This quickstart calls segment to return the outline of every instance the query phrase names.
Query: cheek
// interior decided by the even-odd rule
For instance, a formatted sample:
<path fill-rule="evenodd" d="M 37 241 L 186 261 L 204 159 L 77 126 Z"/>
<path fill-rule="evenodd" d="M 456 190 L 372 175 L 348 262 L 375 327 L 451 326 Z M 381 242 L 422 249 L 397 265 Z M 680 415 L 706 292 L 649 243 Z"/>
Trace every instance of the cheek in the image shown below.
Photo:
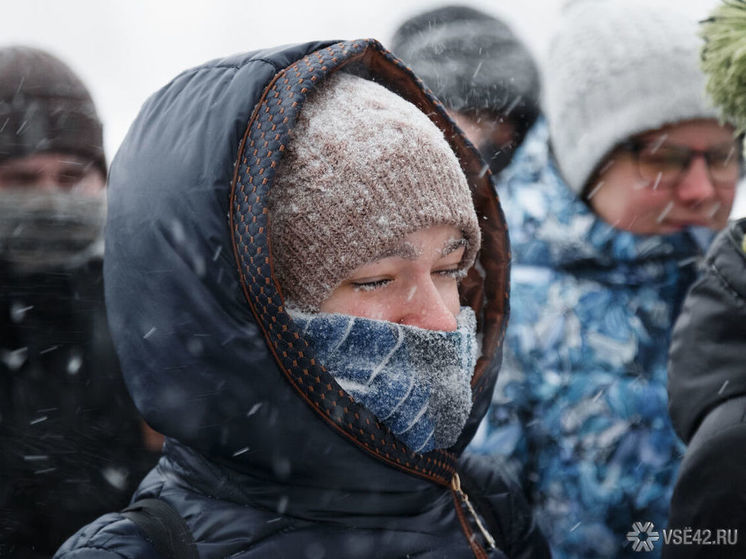
<path fill-rule="evenodd" d="M 320 311 L 328 313 L 336 313 L 379 320 L 391 320 L 394 305 L 391 304 L 391 297 L 384 294 L 382 288 L 371 291 L 359 291 L 349 288 L 336 292 L 320 305 Z"/>
<path fill-rule="evenodd" d="M 590 200 L 590 204 L 596 213 L 610 223 L 614 223 L 621 219 L 628 219 L 632 216 L 648 210 L 650 205 L 660 196 L 660 191 L 655 191 L 648 187 L 647 181 L 641 178 L 635 164 L 624 157 L 611 162 L 606 170 L 593 184 L 598 185 L 593 196 Z"/>
<path fill-rule="evenodd" d="M 641 189 L 634 192 L 629 196 L 626 206 L 627 211 L 641 216 L 648 215 L 657 215 L 666 208 L 667 205 L 671 203 L 672 199 L 672 192 L 661 190 L 655 190 L 649 187 Z"/>
<path fill-rule="evenodd" d="M 460 296 L 457 282 L 451 280 L 444 286 L 440 287 L 439 292 L 444 304 L 451 313 L 456 317 L 460 311 Z"/>
<path fill-rule="evenodd" d="M 364 301 L 359 301 L 355 308 L 350 314 L 361 317 L 377 320 L 381 320 L 393 322 L 397 322 L 397 317 L 395 311 L 396 305 L 392 304 L 389 298 L 376 295 Z"/>
<path fill-rule="evenodd" d="M 719 197 L 720 207 L 720 211 L 728 215 L 729 215 L 731 211 L 736 197 L 737 189 L 735 188 L 731 190 L 724 190 L 720 193 Z"/>
<path fill-rule="evenodd" d="M 659 217 L 670 210 L 669 205 L 672 200 L 671 192 L 661 190 L 655 190 L 649 187 L 637 188 L 628 183 L 622 188 L 610 189 L 605 192 L 599 191 L 599 195 L 591 200 L 591 205 L 598 216 L 613 227 L 640 234 L 650 234 L 659 231 Z"/>
<path fill-rule="evenodd" d="M 673 207 L 672 196 L 670 192 L 655 190 L 647 188 L 634 193 L 628 200 L 624 207 L 624 215 L 621 222 L 622 227 L 633 233 L 642 234 L 653 234 L 667 232 L 661 229 L 661 224 L 666 215 L 672 211 Z"/>
<path fill-rule="evenodd" d="M 609 185 L 605 185 L 597 191 L 589 201 L 590 206 L 596 214 L 608 223 L 613 224 L 617 222 L 625 216 L 629 200 L 619 194 L 617 189 Z"/>
<path fill-rule="evenodd" d="M 89 194 L 95 194 L 103 190 L 105 186 L 105 180 L 101 172 L 97 169 L 93 169 L 84 176 L 80 182 L 73 187 L 74 191 Z"/>
<path fill-rule="evenodd" d="M 732 210 L 736 192 L 735 189 L 731 191 L 722 191 L 719 195 L 715 206 L 707 212 L 709 217 L 711 218 L 711 223 L 710 227 L 715 230 L 719 230 L 726 227 Z"/>

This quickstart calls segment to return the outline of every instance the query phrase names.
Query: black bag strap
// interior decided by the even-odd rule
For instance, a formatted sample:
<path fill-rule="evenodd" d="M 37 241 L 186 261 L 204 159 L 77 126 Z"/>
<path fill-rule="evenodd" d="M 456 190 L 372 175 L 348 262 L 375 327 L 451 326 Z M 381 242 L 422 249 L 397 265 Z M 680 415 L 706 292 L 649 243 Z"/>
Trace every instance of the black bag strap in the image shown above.
<path fill-rule="evenodd" d="M 160 499 L 148 498 L 136 501 L 122 511 L 122 515 L 134 522 L 143 533 L 147 541 L 152 544 L 156 551 L 166 559 L 199 559 L 192 535 L 186 523 L 179 513 L 167 503 Z"/>

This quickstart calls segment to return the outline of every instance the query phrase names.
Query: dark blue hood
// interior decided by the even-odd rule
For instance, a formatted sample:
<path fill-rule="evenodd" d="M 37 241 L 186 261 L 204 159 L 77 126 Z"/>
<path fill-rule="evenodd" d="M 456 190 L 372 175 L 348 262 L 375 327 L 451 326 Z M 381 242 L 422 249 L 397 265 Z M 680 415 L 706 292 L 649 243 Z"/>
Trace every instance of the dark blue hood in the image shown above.
<path fill-rule="evenodd" d="M 455 468 L 456 457 L 471 438 L 487 408 L 498 371 L 507 311 L 509 249 L 504 219 L 478 155 L 418 79 L 374 40 L 349 42 L 317 42 L 235 55 L 184 72 L 146 101 L 111 166 L 105 276 L 109 320 L 128 386 L 145 419 L 157 430 L 215 460 L 258 477 L 323 484 L 338 478 L 340 486 L 364 482 L 370 489 L 390 489 L 393 483 L 407 484 L 412 475 L 447 485 Z M 381 83 L 420 107 L 443 131 L 455 150 L 471 183 L 484 238 L 480 260 L 462 285 L 462 299 L 477 311 L 484 350 L 473 380 L 474 406 L 465 430 L 453 449 L 421 455 L 408 450 L 366 409 L 352 401 L 318 362 L 284 310 L 282 297 L 273 278 L 266 195 L 299 110 L 309 92 L 324 85 L 324 77 L 341 68 Z"/>

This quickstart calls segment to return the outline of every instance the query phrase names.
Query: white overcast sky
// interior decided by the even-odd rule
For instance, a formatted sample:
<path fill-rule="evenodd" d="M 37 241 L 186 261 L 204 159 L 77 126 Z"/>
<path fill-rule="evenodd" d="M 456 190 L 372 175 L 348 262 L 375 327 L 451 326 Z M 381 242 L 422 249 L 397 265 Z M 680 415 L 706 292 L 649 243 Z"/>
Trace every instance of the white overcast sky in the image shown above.
<path fill-rule="evenodd" d="M 422 0 L 289 0 L 282 1 L 256 0 L 16 0 L 3 3 L 1 44 L 26 44 L 47 49 L 66 61 L 84 80 L 91 91 L 104 124 L 106 150 L 110 161 L 145 98 L 182 70 L 213 58 L 281 44 L 321 39 L 351 39 L 374 36 L 387 46 L 394 29 L 405 19 L 421 11 L 451 3 L 467 4 L 496 15 L 508 22 L 536 55 L 541 57 L 551 30 L 565 0 L 476 0 L 457 2 Z M 705 17 L 717 0 L 669 0 L 698 19 Z"/>

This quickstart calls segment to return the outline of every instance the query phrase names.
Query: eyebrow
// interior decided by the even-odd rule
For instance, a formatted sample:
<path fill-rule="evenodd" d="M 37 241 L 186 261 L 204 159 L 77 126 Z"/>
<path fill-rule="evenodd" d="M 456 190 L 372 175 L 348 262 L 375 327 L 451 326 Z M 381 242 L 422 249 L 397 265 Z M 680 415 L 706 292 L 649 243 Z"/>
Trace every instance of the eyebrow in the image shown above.
<path fill-rule="evenodd" d="M 74 166 L 81 167 L 85 166 L 88 163 L 83 161 L 78 160 L 66 159 L 59 159 L 58 161 L 63 164 Z"/>
<path fill-rule="evenodd" d="M 416 260 L 421 254 L 421 250 L 418 250 L 415 246 L 408 242 L 405 241 L 400 244 L 383 253 L 377 257 L 377 260 L 392 257 L 399 257 L 408 260 Z"/>
<path fill-rule="evenodd" d="M 380 255 L 376 260 L 391 257 L 399 257 L 408 260 L 416 260 L 423 252 L 407 241 L 404 242 Z M 462 237 L 457 239 L 450 239 L 446 242 L 441 250 L 441 257 L 444 257 L 456 251 L 460 248 L 468 245 L 468 240 Z"/>
<path fill-rule="evenodd" d="M 466 238 L 462 237 L 457 239 L 450 239 L 445 245 L 441 252 L 444 257 L 458 250 L 459 248 L 468 246 L 468 242 Z"/>

